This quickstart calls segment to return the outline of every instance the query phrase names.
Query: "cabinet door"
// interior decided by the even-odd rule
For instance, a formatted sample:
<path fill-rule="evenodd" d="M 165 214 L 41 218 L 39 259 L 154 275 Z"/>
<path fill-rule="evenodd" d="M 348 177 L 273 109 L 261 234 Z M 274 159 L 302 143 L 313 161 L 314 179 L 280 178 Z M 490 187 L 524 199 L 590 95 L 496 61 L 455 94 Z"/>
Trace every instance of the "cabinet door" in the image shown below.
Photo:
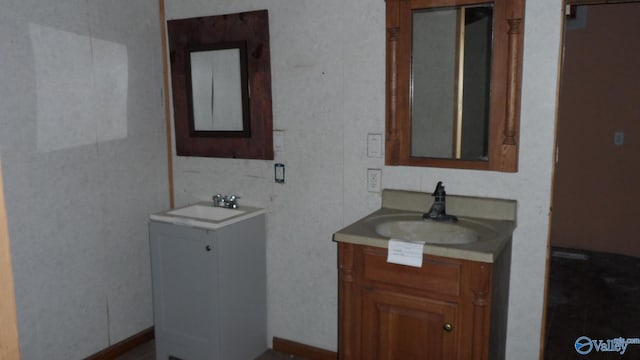
<path fill-rule="evenodd" d="M 186 359 L 204 359 L 219 351 L 219 321 L 217 293 L 218 286 L 217 271 L 217 245 L 214 234 L 199 229 L 183 228 L 161 224 L 153 224 L 151 228 L 151 240 L 155 328 L 157 341 L 160 349 L 166 349 L 168 355 Z"/>
<path fill-rule="evenodd" d="M 362 353 L 364 359 L 389 360 L 452 360 L 457 358 L 457 346 L 458 308 L 457 304 L 450 303 L 418 297 L 404 295 L 399 293 L 365 288 L 362 294 L 362 341 Z"/>

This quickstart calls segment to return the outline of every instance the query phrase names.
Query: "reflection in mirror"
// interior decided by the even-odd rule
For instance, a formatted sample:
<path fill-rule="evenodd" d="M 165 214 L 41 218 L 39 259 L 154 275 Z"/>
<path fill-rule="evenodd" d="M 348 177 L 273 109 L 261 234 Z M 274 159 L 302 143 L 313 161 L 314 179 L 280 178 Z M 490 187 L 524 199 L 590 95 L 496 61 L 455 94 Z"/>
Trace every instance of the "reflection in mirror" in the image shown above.
<path fill-rule="evenodd" d="M 488 152 L 492 48 L 493 10 L 492 4 L 413 10 L 412 15 L 411 119 L 411 156 L 422 157 L 488 161 Z"/>
<path fill-rule="evenodd" d="M 212 50 L 190 51 L 190 65 L 191 95 L 193 110 L 193 131 L 244 131 L 249 124 L 248 117 L 246 75 L 246 61 L 244 47 L 233 44 L 225 46 L 221 45 L 216 49 Z"/>

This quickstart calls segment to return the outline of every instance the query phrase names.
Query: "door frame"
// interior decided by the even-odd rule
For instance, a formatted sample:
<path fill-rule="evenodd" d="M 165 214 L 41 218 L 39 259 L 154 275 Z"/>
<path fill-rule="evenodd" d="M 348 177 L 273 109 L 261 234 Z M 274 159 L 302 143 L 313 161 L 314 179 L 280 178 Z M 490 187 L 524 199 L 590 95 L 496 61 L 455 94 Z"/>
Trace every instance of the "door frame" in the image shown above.
<path fill-rule="evenodd" d="M 15 360 L 20 360 L 19 339 L 17 327 L 17 319 L 11 255 L 7 220 L 4 193 L 1 158 L 0 160 L 0 293 L 3 294 L 0 304 L 0 319 L 2 319 L 2 326 L 0 326 L 0 359 Z"/>

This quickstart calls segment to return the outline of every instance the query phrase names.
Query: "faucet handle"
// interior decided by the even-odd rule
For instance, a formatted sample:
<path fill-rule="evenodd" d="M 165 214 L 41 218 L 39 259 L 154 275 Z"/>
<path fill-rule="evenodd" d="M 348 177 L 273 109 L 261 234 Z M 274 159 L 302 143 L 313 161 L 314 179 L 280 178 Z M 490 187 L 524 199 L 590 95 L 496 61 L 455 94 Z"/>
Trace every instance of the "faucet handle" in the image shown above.
<path fill-rule="evenodd" d="M 229 208 L 236 209 L 238 206 L 237 200 L 241 197 L 240 196 L 233 194 L 230 195 L 226 197 L 226 206 Z"/>
<path fill-rule="evenodd" d="M 225 201 L 224 200 L 223 196 L 221 194 L 217 194 L 212 197 L 213 205 L 218 207 L 223 206 Z"/>

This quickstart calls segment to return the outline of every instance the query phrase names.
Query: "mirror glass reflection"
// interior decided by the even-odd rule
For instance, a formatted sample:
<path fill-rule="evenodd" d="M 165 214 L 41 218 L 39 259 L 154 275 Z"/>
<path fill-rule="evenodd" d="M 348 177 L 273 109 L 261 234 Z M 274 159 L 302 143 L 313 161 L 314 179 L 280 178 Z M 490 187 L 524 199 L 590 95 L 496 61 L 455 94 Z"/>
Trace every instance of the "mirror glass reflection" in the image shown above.
<path fill-rule="evenodd" d="M 488 155 L 491 65 L 493 16 L 493 4 L 414 10 L 412 16 L 411 122 L 411 157 L 423 157 L 488 161 Z"/>
<path fill-rule="evenodd" d="M 245 113 L 246 92 L 246 86 L 243 90 L 243 85 L 246 81 L 243 75 L 243 53 L 240 47 L 229 47 L 210 50 L 189 51 L 191 86 L 191 98 L 193 113 L 193 128 L 194 132 L 205 131 L 245 131 Z"/>

